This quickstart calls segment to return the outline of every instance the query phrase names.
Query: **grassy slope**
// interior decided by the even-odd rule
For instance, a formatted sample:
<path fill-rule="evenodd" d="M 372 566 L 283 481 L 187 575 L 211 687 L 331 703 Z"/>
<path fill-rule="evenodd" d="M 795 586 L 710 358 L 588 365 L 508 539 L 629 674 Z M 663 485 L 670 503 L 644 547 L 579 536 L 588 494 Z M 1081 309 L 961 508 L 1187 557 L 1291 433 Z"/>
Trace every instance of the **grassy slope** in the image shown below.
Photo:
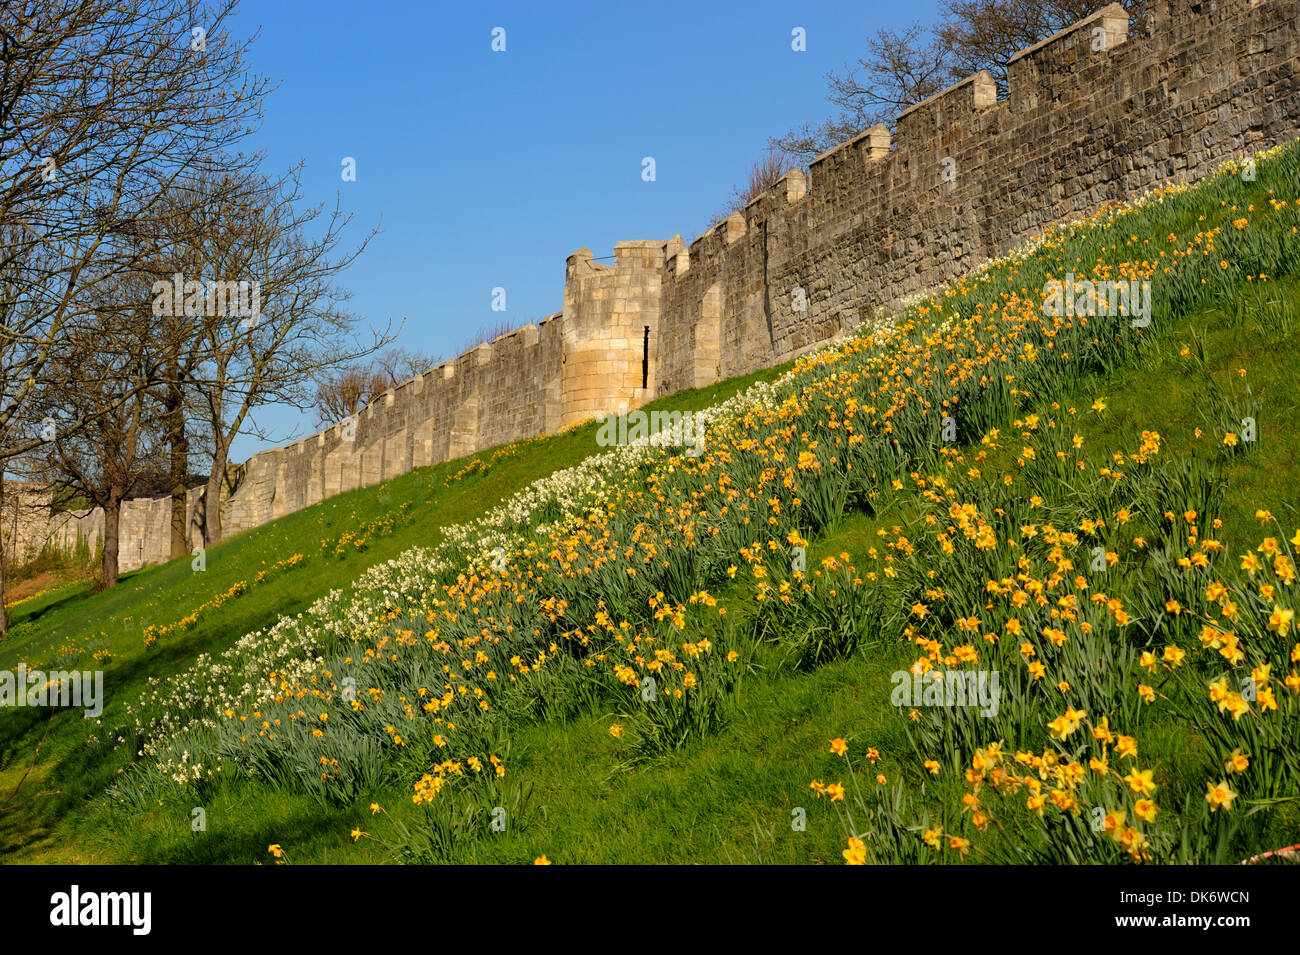
<path fill-rule="evenodd" d="M 846 737 L 856 753 L 871 745 L 890 755 L 907 749 L 900 712 L 879 702 L 888 698 L 890 675 L 915 659 L 914 649 L 900 640 L 802 674 L 779 670 L 775 652 L 760 652 L 760 670 L 747 679 L 732 717 L 720 733 L 665 760 L 627 770 L 620 744 L 607 733 L 613 714 L 594 710 L 569 721 L 521 727 L 513 740 L 511 770 L 533 786 L 532 812 L 518 831 L 465 844 L 454 858 L 466 862 L 520 862 L 545 854 L 554 861 L 593 863 L 735 861 L 839 863 L 844 836 L 829 805 L 814 798 L 807 785 L 814 778 L 837 778 L 840 762 L 826 751 L 829 738 Z M 1090 442 L 1109 447 L 1133 446 L 1143 429 L 1159 430 L 1174 451 L 1188 449 L 1213 383 L 1223 384 L 1243 367 L 1270 420 L 1286 422 L 1300 412 L 1292 357 L 1300 347 L 1300 327 L 1281 337 L 1237 324 L 1230 303 L 1218 303 L 1184 319 L 1139 360 L 1110 374 L 1086 378 L 1076 398 L 1081 407 L 1104 394 L 1110 407 L 1100 430 L 1090 431 Z M 105 856 L 151 862 L 250 862 L 264 860 L 269 842 L 284 844 L 292 862 L 355 863 L 386 861 L 381 842 L 391 825 L 364 806 L 327 810 L 305 796 L 258 789 L 256 814 L 240 805 L 250 793 L 237 788 L 222 791 L 206 807 L 210 827 L 205 839 L 196 839 L 173 807 L 143 816 L 131 832 L 115 831 L 111 811 L 102 805 L 89 817 L 89 833 Z M 1292 492 L 1300 432 L 1278 426 L 1262 433 L 1257 452 L 1234 459 L 1229 468 L 1227 526 L 1241 537 L 1224 539 L 1235 550 L 1254 541 L 1255 508 L 1267 507 L 1285 524 L 1300 524 L 1300 503 Z M 860 561 L 892 516 L 852 514 L 810 549 L 809 562 L 846 550 Z M 407 789 L 394 789 L 373 794 L 398 819 L 415 822 Z M 1189 742 L 1177 727 L 1166 727 L 1162 737 L 1146 737 L 1153 751 L 1173 752 Z M 1300 284 L 1292 281 L 1272 286 L 1293 311 L 1300 311 Z M 1206 366 L 1178 355 L 1179 344 L 1202 339 Z M 919 779 L 915 766 L 901 766 L 887 755 L 879 767 L 888 775 Z M 807 830 L 795 833 L 789 824 L 796 806 L 807 810 Z M 371 836 L 354 844 L 346 834 L 356 826 Z"/>
<path fill-rule="evenodd" d="M 205 572 L 195 573 L 188 558 L 126 574 L 114 590 L 92 596 L 85 581 L 64 586 L 12 607 L 14 627 L 0 646 L 0 669 L 26 665 L 64 669 L 97 667 L 91 655 L 105 650 L 113 655 L 105 669 L 105 727 L 120 723 L 122 702 L 132 700 L 149 677 L 164 677 L 184 670 L 199 653 L 220 651 L 244 634 L 269 626 L 281 615 L 295 615 L 331 589 L 343 589 L 363 571 L 413 546 L 438 543 L 444 527 L 468 521 L 539 478 L 578 462 L 596 451 L 594 422 L 555 435 L 521 442 L 416 471 L 376 486 L 349 492 L 224 541 L 207 551 Z M 107 862 L 114 857 L 67 837 L 86 798 L 100 793 L 122 761 L 83 759 L 85 738 L 94 729 L 77 712 L 57 715 L 36 767 L 19 792 L 20 801 L 36 791 L 58 790 L 0 814 L 0 858 L 17 850 L 21 859 Z M 28 769 L 47 724 L 34 710 L 0 711 L 0 808 Z M 170 626 L 241 581 L 251 583 L 257 573 L 297 553 L 308 559 L 202 614 L 192 628 L 163 636 L 152 650 L 145 649 L 143 635 L 146 625 Z M 665 398 L 646 407 L 694 410 L 714 405 L 761 379 L 777 377 L 788 364 Z M 372 533 L 360 550 L 348 543 L 340 556 L 333 553 L 340 536 L 399 512 L 403 503 L 411 504 L 389 533 Z"/>
<path fill-rule="evenodd" d="M 534 786 L 533 812 L 525 825 L 493 840 L 475 840 L 460 850 L 462 860 L 522 861 L 545 852 L 556 861 L 710 861 L 731 858 L 837 862 L 844 837 L 826 805 L 813 799 L 807 782 L 838 771 L 825 741 L 845 735 L 857 751 L 872 744 L 888 754 L 905 748 L 897 711 L 881 707 L 891 673 L 912 660 L 912 648 L 895 643 L 799 675 L 778 671 L 771 655 L 745 684 L 737 711 L 721 733 L 662 762 L 628 771 L 620 766 L 620 744 L 608 735 L 609 713 L 592 712 L 565 723 L 519 727 L 511 756 L 512 770 Z M 20 609 L 20 619 L 42 615 L 0 648 L 0 666 L 23 659 L 54 663 L 56 648 L 93 637 L 100 621 L 117 620 L 121 630 L 102 638 L 117 655 L 108 672 L 118 700 L 149 674 L 175 672 L 202 650 L 219 649 L 239 635 L 303 607 L 318 594 L 412 544 L 437 541 L 438 527 L 473 515 L 529 481 L 580 458 L 594 445 L 589 428 L 531 444 L 524 455 L 499 459 L 487 472 L 442 485 L 464 465 L 459 461 L 338 498 L 228 542 L 209 553 L 207 575 L 192 574 L 186 561 L 135 574 L 110 595 L 46 597 Z M 378 842 L 388 824 L 363 808 L 324 809 L 306 797 L 257 790 L 257 813 L 247 811 L 248 790 L 224 788 L 207 805 L 209 832 L 197 839 L 173 806 L 138 818 L 123 832 L 106 802 L 85 803 L 106 784 L 118 764 L 82 759 L 85 725 L 68 715 L 60 717 L 43 754 L 37 785 L 62 791 L 0 816 L 0 845 L 23 846 L 15 857 L 22 860 L 260 861 L 270 841 L 287 846 L 292 861 L 380 861 L 385 856 Z M 1244 283 L 1235 293 L 1180 321 L 1134 363 L 1080 384 L 1079 405 L 1105 394 L 1111 406 L 1100 439 L 1110 446 L 1129 446 L 1144 427 L 1161 431 L 1174 452 L 1188 449 L 1214 382 L 1224 386 L 1237 368 L 1247 368 L 1255 395 L 1275 422 L 1295 421 L 1297 398 L 1293 377 L 1297 332 L 1258 328 L 1239 306 L 1255 292 Z M 1252 539 L 1254 510 L 1267 506 L 1285 523 L 1297 524 L 1294 459 L 1300 439 L 1292 429 L 1268 429 L 1255 452 L 1230 465 L 1227 514 L 1233 549 Z M 146 656 L 139 629 L 168 607 L 175 616 L 294 551 L 312 554 L 310 563 L 229 603 L 188 633 Z M 408 499 L 419 516 L 348 560 L 319 557 L 319 538 L 336 536 Z M 13 787 L 38 734 L 22 712 L 0 719 L 0 794 Z M 844 549 L 861 558 L 880 523 L 852 514 L 812 548 L 811 559 Z M 703 407 L 774 371 L 662 402 L 676 408 Z M 399 818 L 409 810 L 409 789 L 375 794 Z M 1294 315 L 1300 297 L 1293 282 L 1272 285 Z M 798 805 L 808 808 L 808 832 L 791 832 L 789 811 Z M 1173 750 L 1187 742 L 1173 726 L 1155 748 Z M 346 834 L 354 824 L 376 836 L 353 845 Z M 915 777 L 915 772 L 884 762 L 883 771 Z M 1193 357 L 1178 356 L 1183 341 Z"/>
<path fill-rule="evenodd" d="M 901 641 L 803 674 L 769 671 L 744 684 L 739 712 L 719 735 L 670 761 L 629 773 L 615 773 L 617 745 L 596 713 L 561 728 L 533 726 L 518 739 L 531 750 L 517 765 L 543 794 L 548 812 L 519 847 L 500 842 L 474 847 L 475 858 L 510 862 L 545 852 L 552 860 L 570 862 L 687 862 L 731 860 L 840 863 L 845 838 L 830 806 L 809 792 L 809 780 L 841 778 L 842 762 L 828 753 L 828 740 L 844 736 L 855 753 L 874 745 L 887 754 L 906 750 L 900 711 L 880 704 L 889 696 L 889 675 L 914 661 L 915 650 Z M 1243 367 L 1269 419 L 1279 423 L 1262 434 L 1257 452 L 1235 459 L 1229 469 L 1225 540 L 1234 552 L 1257 541 L 1255 509 L 1270 508 L 1284 526 L 1300 526 L 1300 501 L 1294 490 L 1300 431 L 1284 425 L 1300 414 L 1300 392 L 1295 385 L 1295 355 L 1300 349 L 1300 327 L 1283 337 L 1236 324 L 1225 311 L 1212 307 L 1179 322 L 1172 343 L 1203 336 L 1208 361 L 1203 369 L 1178 356 L 1176 346 L 1153 350 L 1144 361 L 1091 381 L 1075 396 L 1080 407 L 1105 394 L 1111 407 L 1102 427 L 1089 440 L 1110 447 L 1133 447 L 1145 427 L 1168 437 L 1171 451 L 1190 446 L 1212 381 L 1223 382 Z M 862 567 L 878 526 L 890 523 L 887 514 L 875 521 L 850 514 L 836 531 L 811 547 L 808 562 L 847 549 Z M 1190 741 L 1177 727 L 1166 727 L 1163 739 L 1147 738 L 1153 749 L 1175 751 Z M 1300 314 L 1300 284 L 1289 282 L 1273 288 Z M 892 779 L 899 773 L 919 782 L 916 766 L 901 767 L 886 756 L 880 767 Z M 800 805 L 808 811 L 807 832 L 792 831 L 791 810 Z M 1289 831 L 1294 830 L 1300 811 L 1291 812 Z"/>

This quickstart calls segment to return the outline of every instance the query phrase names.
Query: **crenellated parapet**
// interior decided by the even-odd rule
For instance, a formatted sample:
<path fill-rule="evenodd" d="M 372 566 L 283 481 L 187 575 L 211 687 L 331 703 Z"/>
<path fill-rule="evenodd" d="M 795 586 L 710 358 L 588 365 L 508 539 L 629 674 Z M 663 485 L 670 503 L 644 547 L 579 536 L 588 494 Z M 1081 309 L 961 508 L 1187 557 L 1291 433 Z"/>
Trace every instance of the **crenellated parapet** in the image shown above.
<path fill-rule="evenodd" d="M 567 426 L 607 411 L 626 411 L 637 407 L 654 397 L 661 283 L 669 247 L 680 248 L 679 238 L 675 244 L 662 241 L 628 241 L 615 244 L 613 265 L 596 261 L 590 249 L 578 250 L 567 259 L 564 295 L 562 376 L 561 381 L 562 423 Z M 674 251 L 675 263 L 682 253 Z"/>
<path fill-rule="evenodd" d="M 560 374 L 563 341 L 557 314 L 497 337 L 382 393 L 353 416 L 293 444 L 254 455 L 243 468 L 243 479 L 224 509 L 223 518 L 231 532 L 258 525 L 340 493 L 377 484 L 413 470 L 509 441 L 557 430 L 561 427 Z"/>
<path fill-rule="evenodd" d="M 900 113 L 894 135 L 882 124 L 863 131 L 813 160 L 808 183 L 788 176 L 750 203 L 743 216 L 720 223 L 667 263 L 662 284 L 658 394 L 707 383 L 697 351 L 721 340 L 716 376 L 728 377 L 780 362 L 1021 244 L 1046 227 L 1179 177 L 1191 178 L 1242 152 L 1280 142 L 1300 130 L 1296 1 L 1280 0 L 1228 4 L 1212 0 L 1152 0 L 1143 34 L 1132 36 L 1125 8 L 1114 3 L 1012 57 L 1003 95 L 989 73 L 976 73 Z"/>

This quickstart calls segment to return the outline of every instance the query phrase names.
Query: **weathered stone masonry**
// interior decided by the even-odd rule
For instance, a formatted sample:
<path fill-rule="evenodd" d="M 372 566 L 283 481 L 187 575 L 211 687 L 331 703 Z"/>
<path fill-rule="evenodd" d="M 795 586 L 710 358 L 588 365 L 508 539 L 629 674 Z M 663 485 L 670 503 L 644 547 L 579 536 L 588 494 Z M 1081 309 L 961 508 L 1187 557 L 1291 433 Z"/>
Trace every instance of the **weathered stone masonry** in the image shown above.
<path fill-rule="evenodd" d="M 632 409 L 651 399 L 773 365 L 1016 246 L 1053 222 L 1082 215 L 1161 183 L 1200 176 L 1230 157 L 1285 141 L 1300 132 L 1300 2 L 1296 0 L 1153 0 L 1144 35 L 1129 39 L 1127 14 L 1116 4 L 1020 53 L 1009 65 L 1008 96 L 998 100 L 992 78 L 981 72 L 901 114 L 894 138 L 882 125 L 866 131 L 813 161 L 808 179 L 797 171 L 687 247 L 681 238 L 618 243 L 612 266 L 579 249 L 566 262 L 563 311 L 483 345 L 390 391 L 362 410 L 350 442 L 342 425 L 249 459 L 223 513 L 228 534 L 253 527 L 348 489 L 375 484 L 418 467 L 571 425 L 602 412 Z M 123 518 L 123 568 L 167 559 L 168 506 L 163 500 L 127 502 Z M 38 520 L 18 535 L 20 553 L 51 536 L 64 546 L 102 530 L 102 514 Z M 191 523 L 195 545 L 202 540 L 198 521 Z"/>

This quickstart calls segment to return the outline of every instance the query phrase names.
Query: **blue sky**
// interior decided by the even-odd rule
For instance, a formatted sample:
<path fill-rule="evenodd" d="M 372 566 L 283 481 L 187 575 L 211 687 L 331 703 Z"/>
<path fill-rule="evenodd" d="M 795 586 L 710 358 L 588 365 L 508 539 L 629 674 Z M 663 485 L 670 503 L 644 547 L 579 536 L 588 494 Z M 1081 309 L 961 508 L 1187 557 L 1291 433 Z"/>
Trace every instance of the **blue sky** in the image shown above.
<path fill-rule="evenodd" d="M 449 359 L 473 332 L 502 320 L 518 326 L 561 309 L 565 256 L 584 246 L 605 257 L 620 240 L 692 238 L 704 229 L 771 136 L 829 114 L 824 74 L 857 60 L 875 29 L 935 20 L 938 0 L 906 4 L 753 2 L 720 4 L 538 3 L 454 4 L 390 0 L 244 0 L 234 26 L 242 32 L 262 31 L 252 50 L 252 66 L 280 85 L 267 101 L 264 126 L 249 145 L 265 151 L 272 171 L 305 159 L 304 191 L 312 204 L 341 197 L 344 209 L 354 212 L 353 241 L 377 224 L 383 231 L 340 280 L 354 295 L 348 307 L 368 324 L 407 321 L 398 343 Z M 291 409 L 272 409 L 257 416 L 279 442 L 314 431 L 311 418 Z M 241 436 L 231 458 L 241 460 L 269 443 Z M 356 182 L 341 181 L 342 158 L 356 159 Z M 506 289 L 506 313 L 492 312 L 492 289 Z M 642 181 L 642 158 L 655 157 L 656 181 Z M 505 28 L 506 52 L 492 52 L 492 30 Z M 806 30 L 806 52 L 790 48 L 795 26 Z"/>

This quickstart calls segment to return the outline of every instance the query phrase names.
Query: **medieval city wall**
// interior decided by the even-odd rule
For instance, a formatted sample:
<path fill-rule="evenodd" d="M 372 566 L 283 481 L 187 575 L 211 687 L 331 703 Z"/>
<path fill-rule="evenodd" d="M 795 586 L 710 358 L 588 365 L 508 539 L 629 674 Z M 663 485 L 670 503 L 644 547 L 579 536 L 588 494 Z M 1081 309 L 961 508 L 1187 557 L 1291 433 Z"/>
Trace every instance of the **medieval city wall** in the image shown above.
<path fill-rule="evenodd" d="M 902 113 L 893 136 L 883 125 L 869 129 L 813 161 L 808 177 L 796 171 L 688 246 L 679 237 L 616 244 L 611 265 L 580 249 L 566 263 L 563 311 L 478 347 L 381 395 L 350 421 L 250 458 L 222 511 L 225 534 L 246 530 L 347 490 L 379 483 L 423 466 L 566 427 L 604 412 L 629 410 L 653 399 L 781 362 L 1021 244 L 1051 223 L 1081 216 L 1160 184 L 1202 176 L 1224 160 L 1288 140 L 1300 132 L 1300 2 L 1289 0 L 1149 0 L 1146 30 L 1130 37 L 1127 14 L 1117 3 L 1019 54 L 1009 66 L 1007 95 L 1001 98 L 988 74 L 977 74 Z M 6 500 L 6 527 L 19 560 L 48 538 L 66 544 L 102 533 L 102 514 L 41 516 L 40 489 L 27 489 L 22 516 Z M 127 502 L 122 519 L 122 569 L 168 559 L 169 503 L 160 499 Z M 201 502 L 191 492 L 191 543 L 202 541 Z"/>

